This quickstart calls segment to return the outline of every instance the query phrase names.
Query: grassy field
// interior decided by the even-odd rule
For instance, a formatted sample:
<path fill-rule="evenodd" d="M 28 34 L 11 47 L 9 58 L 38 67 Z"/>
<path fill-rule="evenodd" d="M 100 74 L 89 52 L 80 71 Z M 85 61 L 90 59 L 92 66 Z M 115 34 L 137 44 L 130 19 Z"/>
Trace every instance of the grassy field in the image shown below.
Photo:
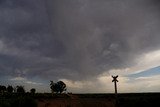
<path fill-rule="evenodd" d="M 135 107 L 139 106 L 144 107 L 153 107 L 159 105 L 160 105 L 160 93 L 132 93 L 118 94 L 118 102 L 116 106 L 115 103 L 116 102 L 114 94 L 60 94 L 55 94 L 53 95 L 49 93 L 38 93 L 34 94 L 26 93 L 24 94 L 6 94 L 0 95 L 0 107 L 117 107 L 115 106 L 122 107 Z"/>

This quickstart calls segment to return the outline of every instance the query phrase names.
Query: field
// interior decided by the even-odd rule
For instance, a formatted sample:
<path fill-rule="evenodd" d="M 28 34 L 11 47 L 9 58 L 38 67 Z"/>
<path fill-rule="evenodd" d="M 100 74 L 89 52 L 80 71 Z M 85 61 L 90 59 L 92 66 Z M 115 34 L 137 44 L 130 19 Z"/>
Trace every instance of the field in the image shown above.
<path fill-rule="evenodd" d="M 38 107 L 117 107 L 135 107 L 139 106 L 144 107 L 150 107 L 160 105 L 160 93 L 129 93 L 125 94 L 118 94 L 118 103 L 116 106 L 116 102 L 114 94 L 77 94 L 53 96 L 56 98 L 47 99 L 43 98 L 42 99 L 38 99 Z"/>
<path fill-rule="evenodd" d="M 56 94 L 52 95 L 49 93 L 41 94 L 43 93 L 37 93 L 33 95 L 28 93 L 21 95 L 14 94 L 10 95 L 1 95 L 0 103 L 0 107 L 135 107 L 139 106 L 144 107 L 157 107 L 157 105 L 160 105 L 160 93 L 134 93 L 118 94 L 118 99 L 117 104 L 116 106 L 116 102 L 114 94 L 60 94 Z"/>
<path fill-rule="evenodd" d="M 43 99 L 43 98 L 38 100 L 38 107 L 114 107 L 114 98 L 112 98 L 102 94 L 103 95 L 97 94 L 68 94 L 70 95 L 65 95 L 57 96 L 56 98 L 48 99 Z"/>

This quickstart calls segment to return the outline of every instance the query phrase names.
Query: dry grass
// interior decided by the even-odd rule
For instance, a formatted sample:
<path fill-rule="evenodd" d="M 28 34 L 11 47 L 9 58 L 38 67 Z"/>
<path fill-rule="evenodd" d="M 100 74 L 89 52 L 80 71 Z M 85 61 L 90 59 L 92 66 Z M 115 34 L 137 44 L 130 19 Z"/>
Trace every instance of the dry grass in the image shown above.
<path fill-rule="evenodd" d="M 69 95 L 69 97 L 67 98 L 61 98 L 47 99 L 49 100 L 44 99 L 38 100 L 38 107 L 115 107 L 114 104 L 114 100 L 112 99 L 113 100 L 106 98 L 80 98 L 76 95 Z"/>

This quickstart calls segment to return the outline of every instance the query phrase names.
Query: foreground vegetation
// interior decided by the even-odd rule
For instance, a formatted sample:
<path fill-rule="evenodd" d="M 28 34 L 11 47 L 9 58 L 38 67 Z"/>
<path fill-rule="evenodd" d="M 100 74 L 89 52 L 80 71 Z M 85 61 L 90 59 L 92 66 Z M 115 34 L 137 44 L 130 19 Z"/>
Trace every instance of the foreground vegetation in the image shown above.
<path fill-rule="evenodd" d="M 101 104 L 111 101 L 109 102 L 115 103 L 115 99 L 114 94 L 60 94 L 42 93 L 34 93 L 34 94 L 30 92 L 31 93 L 6 93 L 0 94 L 0 107 L 39 107 L 38 104 L 40 102 L 44 102 L 44 100 L 48 102 L 49 101 L 54 101 L 54 102 L 58 100 L 59 101 L 61 100 L 62 102 L 67 101 L 76 101 L 80 102 L 81 105 L 83 105 L 84 106 L 77 106 L 78 107 L 87 107 L 85 106 L 87 103 L 89 107 L 91 104 L 89 103 L 93 103 L 92 107 L 97 107 L 98 103 L 101 105 L 100 107 L 106 107 Z M 160 100 L 159 102 L 160 97 L 160 93 L 130 93 L 126 94 L 118 94 L 118 107 L 134 107 L 139 106 L 144 107 L 148 107 L 160 105 Z M 76 99 L 72 99 L 71 97 L 72 95 L 75 96 L 77 96 Z M 63 107 L 75 107 L 75 106 L 69 105 L 65 106 Z M 51 107 L 53 106 L 49 106 L 47 107 Z M 97 106 L 96 104 L 97 102 Z"/>
<path fill-rule="evenodd" d="M 37 103 L 33 96 L 31 94 L 27 94 L 26 92 L 26 94 L 18 93 L 4 93 L 4 94 L 0 96 L 0 107 L 37 107 Z"/>
<path fill-rule="evenodd" d="M 142 107 L 157 107 L 157 105 L 160 105 L 160 99 L 159 101 L 160 97 L 160 93 L 131 93 L 129 94 L 120 94 L 118 95 L 119 105 L 121 107 L 135 107 L 139 106 Z"/>

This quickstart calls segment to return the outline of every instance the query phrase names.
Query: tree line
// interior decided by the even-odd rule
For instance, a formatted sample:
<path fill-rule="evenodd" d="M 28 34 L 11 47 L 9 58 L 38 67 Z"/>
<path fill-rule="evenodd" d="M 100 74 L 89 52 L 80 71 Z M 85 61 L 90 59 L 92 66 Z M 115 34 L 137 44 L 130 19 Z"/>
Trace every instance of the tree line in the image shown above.
<path fill-rule="evenodd" d="M 7 87 L 3 85 L 0 85 L 0 94 L 9 93 L 26 93 L 24 86 L 20 86 L 22 85 L 14 87 L 12 85 L 8 85 Z M 59 92 L 61 95 L 62 92 L 67 91 L 66 84 L 62 81 L 55 82 L 51 81 L 50 81 L 50 85 L 51 93 L 53 94 L 54 93 L 58 94 Z M 30 91 L 30 93 L 35 93 L 36 91 L 36 89 L 35 88 L 31 88 Z"/>
<path fill-rule="evenodd" d="M 4 86 L 5 85 L 0 85 L 0 107 L 38 107 L 38 103 L 37 103 L 36 99 L 43 98 L 54 98 L 58 96 L 56 94 L 60 94 L 67 90 L 66 85 L 63 81 L 59 81 L 57 82 L 49 81 L 51 82 L 48 87 L 50 86 L 50 88 L 52 93 L 53 94 L 47 93 L 36 93 L 35 94 L 36 90 L 35 88 L 31 88 L 30 91 L 30 93 L 25 91 L 25 90 L 24 86 L 17 86 L 13 87 L 12 85 Z M 55 92 L 55 95 L 52 95 L 54 94 Z"/>
<path fill-rule="evenodd" d="M 26 92 L 24 86 L 19 86 L 13 87 L 12 85 L 8 85 L 7 87 L 3 85 L 0 85 L 0 93 L 2 94 L 7 92 L 8 93 L 25 93 Z M 31 94 L 32 93 L 35 93 L 37 91 L 35 90 L 37 89 L 34 88 L 30 89 Z"/>

